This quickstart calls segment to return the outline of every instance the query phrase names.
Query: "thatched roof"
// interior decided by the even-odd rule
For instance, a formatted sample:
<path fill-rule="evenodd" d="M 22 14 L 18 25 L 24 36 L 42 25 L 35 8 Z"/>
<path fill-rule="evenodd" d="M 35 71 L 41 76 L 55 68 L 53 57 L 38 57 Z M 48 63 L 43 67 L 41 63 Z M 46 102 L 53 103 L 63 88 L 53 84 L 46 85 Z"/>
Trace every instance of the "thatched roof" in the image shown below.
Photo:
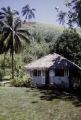
<path fill-rule="evenodd" d="M 39 69 L 47 69 L 51 67 L 55 68 L 58 67 L 68 67 L 66 66 L 72 67 L 72 66 L 77 68 L 81 70 L 81 68 L 79 66 L 72 62 L 62 56 L 58 54 L 54 53 L 55 54 L 48 54 L 48 55 L 43 57 L 39 59 L 34 61 L 24 67 L 28 70 Z"/>

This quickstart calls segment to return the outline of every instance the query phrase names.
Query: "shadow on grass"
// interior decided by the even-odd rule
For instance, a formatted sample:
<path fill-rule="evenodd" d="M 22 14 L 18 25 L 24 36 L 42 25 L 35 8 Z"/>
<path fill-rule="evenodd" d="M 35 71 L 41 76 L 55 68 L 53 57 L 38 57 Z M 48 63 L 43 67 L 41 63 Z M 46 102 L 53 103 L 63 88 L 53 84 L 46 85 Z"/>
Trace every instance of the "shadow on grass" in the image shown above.
<path fill-rule="evenodd" d="M 38 103 L 38 101 L 33 101 L 30 103 L 34 104 Z"/>
<path fill-rule="evenodd" d="M 37 89 L 39 90 L 41 94 L 40 99 L 43 100 L 51 101 L 55 99 L 61 99 L 67 101 L 71 101 L 73 105 L 75 105 L 77 107 L 81 106 L 81 90 L 71 90 L 67 91 L 67 90 L 56 89 L 50 90 L 46 89 L 46 90 L 41 89 Z"/>

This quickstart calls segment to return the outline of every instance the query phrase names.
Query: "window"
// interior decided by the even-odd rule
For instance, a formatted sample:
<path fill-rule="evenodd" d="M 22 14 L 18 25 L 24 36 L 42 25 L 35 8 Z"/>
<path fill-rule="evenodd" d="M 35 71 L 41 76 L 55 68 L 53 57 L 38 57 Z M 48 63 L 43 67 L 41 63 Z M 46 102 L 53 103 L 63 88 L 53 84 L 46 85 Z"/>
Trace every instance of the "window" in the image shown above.
<path fill-rule="evenodd" d="M 64 69 L 55 69 L 55 76 L 64 76 Z"/>
<path fill-rule="evenodd" d="M 41 76 L 41 71 L 39 70 L 34 70 L 33 72 L 33 76 Z"/>
<path fill-rule="evenodd" d="M 45 71 L 43 69 L 42 74 L 42 76 L 45 76 Z"/>
<path fill-rule="evenodd" d="M 41 71 L 39 69 L 37 72 L 38 77 L 39 76 L 41 76 Z"/>
<path fill-rule="evenodd" d="M 65 72 L 65 76 L 69 76 L 69 70 L 67 69 L 65 69 L 64 74 Z"/>
<path fill-rule="evenodd" d="M 33 72 L 33 76 L 37 76 L 37 70 L 34 70 Z"/>

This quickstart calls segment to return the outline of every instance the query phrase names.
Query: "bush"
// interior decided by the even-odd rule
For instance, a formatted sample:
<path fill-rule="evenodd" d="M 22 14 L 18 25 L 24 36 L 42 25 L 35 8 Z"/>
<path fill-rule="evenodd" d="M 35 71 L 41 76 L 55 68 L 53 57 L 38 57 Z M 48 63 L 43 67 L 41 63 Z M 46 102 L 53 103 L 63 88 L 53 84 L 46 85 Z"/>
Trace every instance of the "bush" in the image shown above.
<path fill-rule="evenodd" d="M 11 80 L 11 85 L 17 87 L 30 87 L 31 85 L 31 78 L 29 77 L 27 77 L 23 76 L 25 77 L 18 79 L 20 78 Z"/>
<path fill-rule="evenodd" d="M 0 69 L 0 80 L 1 82 L 4 75 L 4 70 Z"/>

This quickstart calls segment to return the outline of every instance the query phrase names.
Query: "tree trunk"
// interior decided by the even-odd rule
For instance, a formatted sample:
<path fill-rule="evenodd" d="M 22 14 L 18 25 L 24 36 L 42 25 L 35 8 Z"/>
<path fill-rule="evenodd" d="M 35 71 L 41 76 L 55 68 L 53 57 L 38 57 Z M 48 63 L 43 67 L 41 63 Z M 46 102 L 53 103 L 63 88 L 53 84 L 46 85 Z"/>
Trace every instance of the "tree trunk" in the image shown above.
<path fill-rule="evenodd" d="M 13 28 L 12 35 L 12 51 L 11 49 L 12 53 L 11 51 L 12 57 L 12 79 L 14 79 L 14 52 L 13 47 L 14 35 L 14 19 L 13 17 L 12 26 L 12 30 Z"/>
<path fill-rule="evenodd" d="M 12 52 L 11 51 L 12 59 L 12 79 L 14 79 L 14 43 L 13 45 L 14 39 L 14 17 L 13 15 L 12 27 L 13 31 L 12 29 L 12 46 L 11 50 Z"/>
<path fill-rule="evenodd" d="M 12 51 L 12 79 L 14 79 L 14 53 Z"/>

